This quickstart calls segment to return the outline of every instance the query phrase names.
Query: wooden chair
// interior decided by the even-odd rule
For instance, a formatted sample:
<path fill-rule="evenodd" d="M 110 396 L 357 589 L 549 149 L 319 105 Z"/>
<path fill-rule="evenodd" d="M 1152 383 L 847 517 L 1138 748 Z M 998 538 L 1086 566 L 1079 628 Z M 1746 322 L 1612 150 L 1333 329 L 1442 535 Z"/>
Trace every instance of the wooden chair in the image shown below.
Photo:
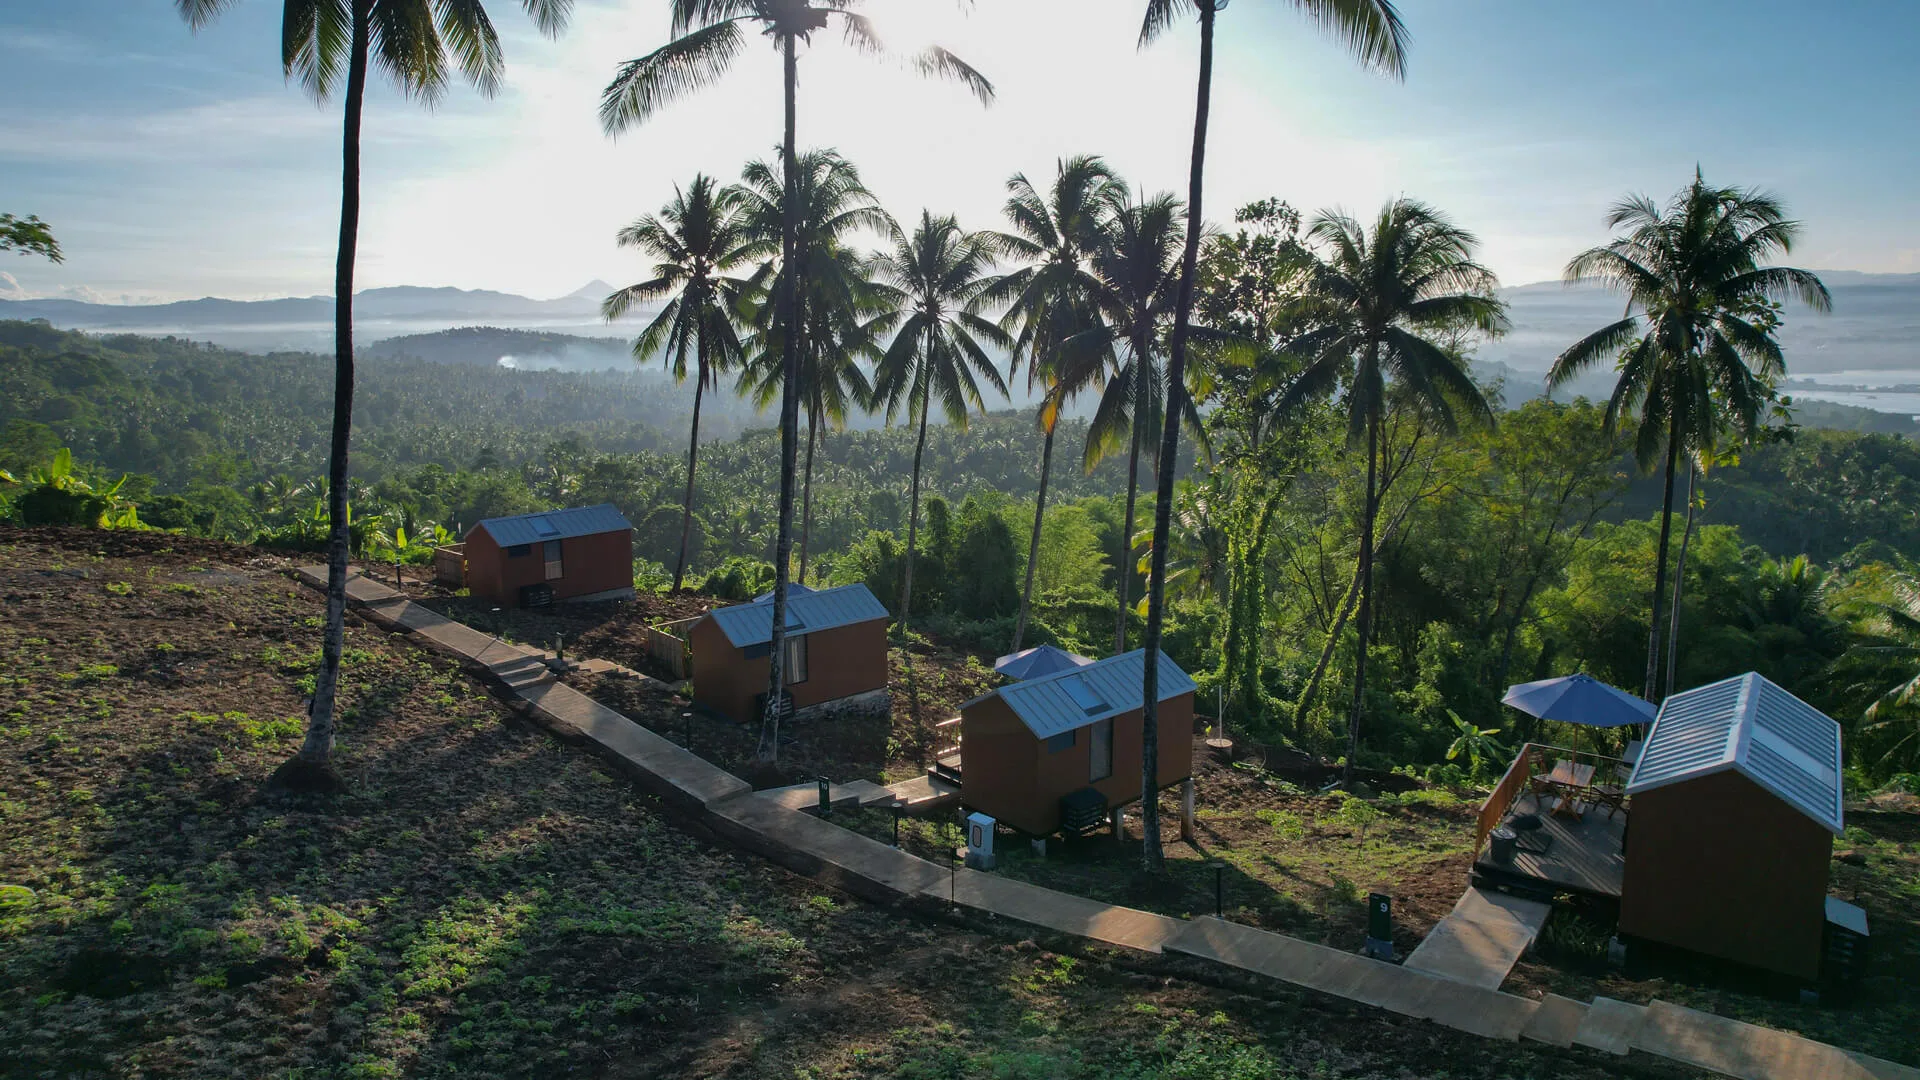
<path fill-rule="evenodd" d="M 1626 797 L 1623 788 L 1617 785 L 1604 784 L 1594 786 L 1588 790 L 1587 796 L 1591 804 L 1597 807 L 1603 806 L 1607 808 L 1607 817 L 1610 821 L 1616 812 L 1624 812 L 1626 808 Z"/>
<path fill-rule="evenodd" d="M 1546 774 L 1551 771 L 1551 764 L 1545 752 L 1538 748 L 1533 748 L 1528 751 L 1528 790 L 1538 800 L 1549 797 L 1556 797 L 1560 794 L 1555 786 L 1546 780 Z"/>

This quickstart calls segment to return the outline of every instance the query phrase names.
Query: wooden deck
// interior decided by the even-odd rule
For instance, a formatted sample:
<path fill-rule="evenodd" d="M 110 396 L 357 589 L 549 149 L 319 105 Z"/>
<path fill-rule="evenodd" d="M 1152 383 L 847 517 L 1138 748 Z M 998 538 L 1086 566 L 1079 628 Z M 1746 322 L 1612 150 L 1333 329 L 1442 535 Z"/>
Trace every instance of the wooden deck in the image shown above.
<path fill-rule="evenodd" d="M 1628 812 L 1616 812 L 1610 820 L 1604 810 L 1588 810 L 1580 821 L 1549 813 L 1555 800 L 1524 793 L 1513 803 L 1509 815 L 1538 814 L 1545 827 L 1522 839 L 1523 849 L 1538 849 L 1548 837 L 1552 841 L 1545 851 L 1521 850 L 1510 865 L 1496 865 L 1491 858 L 1491 840 L 1477 852 L 1473 872 L 1477 879 L 1518 892 L 1568 891 L 1615 899 L 1620 898 L 1624 871 L 1623 841 Z"/>

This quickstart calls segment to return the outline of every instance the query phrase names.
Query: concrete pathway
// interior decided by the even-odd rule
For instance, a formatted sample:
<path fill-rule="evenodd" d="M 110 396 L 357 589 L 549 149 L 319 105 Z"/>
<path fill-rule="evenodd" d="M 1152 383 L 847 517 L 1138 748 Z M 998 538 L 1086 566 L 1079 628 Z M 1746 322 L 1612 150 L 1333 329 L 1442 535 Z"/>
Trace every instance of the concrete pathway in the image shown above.
<path fill-rule="evenodd" d="M 1920 1080 L 1918 1070 L 1760 1027 L 1659 1002 L 1642 1006 L 1601 997 L 1589 1005 L 1552 995 L 1537 1001 L 1497 991 L 1500 981 L 1545 917 L 1519 902 L 1470 890 L 1444 922 L 1447 932 L 1425 942 L 1402 967 L 1210 917 L 1182 920 L 1099 902 L 984 873 L 921 859 L 791 806 L 797 787 L 755 794 L 745 782 L 554 679 L 541 650 L 505 643 L 435 613 L 357 572 L 349 581 L 349 598 L 365 617 L 382 626 L 412 633 L 432 646 L 482 669 L 517 695 L 533 715 L 562 738 L 594 747 L 642 787 L 689 811 L 692 823 L 809 876 L 874 900 L 918 899 L 957 903 L 975 911 L 1146 953 L 1183 954 L 1488 1038 L 1531 1040 L 1562 1047 L 1576 1045 L 1615 1054 L 1638 1050 L 1743 1080 Z M 324 589 L 325 567 L 296 570 L 299 580 Z M 857 801 L 895 790 L 841 785 Z"/>
<path fill-rule="evenodd" d="M 1540 932 L 1551 910 L 1550 904 L 1469 888 L 1449 915 L 1442 919 L 1405 961 L 1405 966 L 1485 989 L 1497 989 Z"/>
<path fill-rule="evenodd" d="M 1211 917 L 1192 918 L 1166 946 L 1167 950 L 1197 956 L 1297 985 L 1483 1036 L 1511 1040 L 1518 1038 L 1540 1005 L 1537 1001 L 1461 984 L 1437 976 Z"/>
<path fill-rule="evenodd" d="M 936 782 L 926 774 L 890 785 L 888 789 L 901 803 L 908 814 L 924 814 L 959 804 L 961 793 L 959 789 L 944 782 Z"/>
<path fill-rule="evenodd" d="M 896 796 L 889 789 L 866 780 L 858 780 L 845 783 L 830 783 L 828 801 L 831 809 L 873 806 L 888 806 L 896 802 Z M 756 793 L 757 798 L 775 801 L 789 809 L 818 814 L 819 806 L 819 789 L 817 783 L 805 783 L 786 787 L 764 790 Z"/>

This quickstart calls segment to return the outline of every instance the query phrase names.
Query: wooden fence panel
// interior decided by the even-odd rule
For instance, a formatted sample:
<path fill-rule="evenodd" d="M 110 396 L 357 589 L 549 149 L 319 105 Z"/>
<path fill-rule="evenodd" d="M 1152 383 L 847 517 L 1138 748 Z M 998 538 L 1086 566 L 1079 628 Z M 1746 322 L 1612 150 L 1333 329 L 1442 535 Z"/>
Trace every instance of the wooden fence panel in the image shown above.
<path fill-rule="evenodd" d="M 645 640 L 647 652 L 678 680 L 689 679 L 691 672 L 689 644 L 685 636 L 687 629 L 698 619 L 686 619 L 653 627 L 646 627 Z"/>
<path fill-rule="evenodd" d="M 435 547 L 433 555 L 433 563 L 436 582 L 455 588 L 465 587 L 465 562 L 463 544 L 445 547 Z"/>

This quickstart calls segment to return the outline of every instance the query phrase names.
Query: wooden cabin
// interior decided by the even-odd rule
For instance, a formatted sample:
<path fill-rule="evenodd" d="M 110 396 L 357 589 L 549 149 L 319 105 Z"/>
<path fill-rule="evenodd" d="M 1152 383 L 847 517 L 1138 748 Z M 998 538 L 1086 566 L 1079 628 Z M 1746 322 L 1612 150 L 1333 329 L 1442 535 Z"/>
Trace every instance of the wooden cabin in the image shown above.
<path fill-rule="evenodd" d="M 1109 659 L 1012 683 L 962 704 L 960 759 L 957 767 L 942 772 L 958 772 L 962 803 L 1030 835 L 1047 836 L 1063 828 L 1063 799 L 1076 811 L 1065 819 L 1078 831 L 1077 811 L 1090 803 L 1103 813 L 1142 799 L 1142 681 L 1145 651 L 1138 650 Z M 1192 777 L 1195 683 L 1163 652 L 1159 656 L 1158 787 L 1163 789 Z"/>
<path fill-rule="evenodd" d="M 471 595 L 514 606 L 537 606 L 556 601 L 590 601 L 634 598 L 632 526 L 614 505 L 603 505 L 487 519 L 470 528 L 463 542 L 464 579 Z"/>
<path fill-rule="evenodd" d="M 784 682 L 797 719 L 851 712 L 884 715 L 890 710 L 887 632 L 889 613 L 863 583 L 814 591 L 797 584 L 790 587 L 786 615 Z M 695 705 L 742 723 L 755 722 L 762 714 L 768 682 L 772 618 L 771 593 L 752 602 L 713 610 L 688 629 Z"/>
<path fill-rule="evenodd" d="M 1756 673 L 1749 673 L 1675 695 L 1665 702 L 1640 752 L 1625 792 L 1632 801 L 1619 924 L 1621 935 L 1674 946 L 1811 981 L 1820 975 L 1833 838 L 1843 831 L 1841 731 L 1838 723 Z"/>

